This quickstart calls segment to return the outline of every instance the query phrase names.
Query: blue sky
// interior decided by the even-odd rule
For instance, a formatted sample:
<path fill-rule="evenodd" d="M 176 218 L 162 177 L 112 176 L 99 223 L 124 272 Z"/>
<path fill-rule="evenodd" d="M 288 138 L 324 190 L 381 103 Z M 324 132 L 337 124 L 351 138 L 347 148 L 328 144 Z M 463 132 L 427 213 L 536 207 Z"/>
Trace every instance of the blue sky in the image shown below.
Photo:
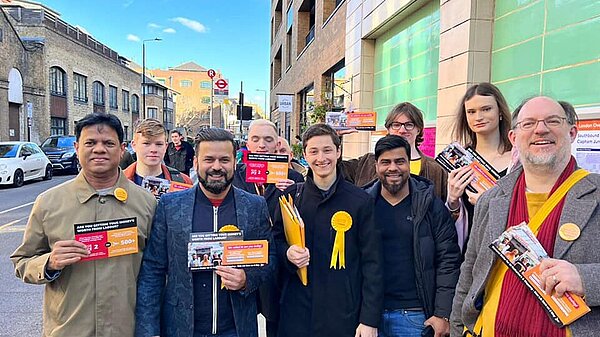
<path fill-rule="evenodd" d="M 264 0 L 76 0 L 45 0 L 39 2 L 62 14 L 61 18 L 72 25 L 82 27 L 98 40 L 124 56 L 142 65 L 142 44 L 140 40 L 158 37 L 163 41 L 146 43 L 146 68 L 163 68 L 172 67 L 188 61 L 193 61 L 206 68 L 220 69 L 230 82 L 230 96 L 237 97 L 240 87 L 240 81 L 244 81 L 245 99 L 262 105 L 264 93 L 255 89 L 269 90 L 270 54 L 270 0 Z"/>

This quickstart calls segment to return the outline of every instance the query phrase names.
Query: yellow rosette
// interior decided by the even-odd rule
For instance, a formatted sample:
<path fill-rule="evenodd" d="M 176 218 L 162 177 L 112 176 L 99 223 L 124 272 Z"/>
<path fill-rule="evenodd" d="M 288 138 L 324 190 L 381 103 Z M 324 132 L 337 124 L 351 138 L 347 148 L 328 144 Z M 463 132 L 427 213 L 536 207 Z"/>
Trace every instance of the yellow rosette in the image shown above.
<path fill-rule="evenodd" d="M 352 218 L 350 214 L 345 211 L 338 211 L 332 216 L 331 221 L 331 225 L 336 232 L 332 253 L 331 260 L 330 268 L 338 269 L 338 260 L 339 262 L 339 268 L 345 268 L 345 232 L 349 230 L 352 226 Z"/>

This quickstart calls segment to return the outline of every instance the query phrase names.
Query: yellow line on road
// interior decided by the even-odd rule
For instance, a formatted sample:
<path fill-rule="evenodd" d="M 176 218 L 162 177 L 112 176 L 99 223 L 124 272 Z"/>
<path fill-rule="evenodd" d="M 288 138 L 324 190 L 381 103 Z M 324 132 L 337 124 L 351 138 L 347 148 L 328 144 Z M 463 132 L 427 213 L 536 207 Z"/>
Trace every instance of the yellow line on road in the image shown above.
<path fill-rule="evenodd" d="M 11 226 L 19 222 L 28 218 L 29 217 L 23 217 L 23 218 L 12 221 L 6 224 L 0 226 L 0 231 L 2 231 Z"/>

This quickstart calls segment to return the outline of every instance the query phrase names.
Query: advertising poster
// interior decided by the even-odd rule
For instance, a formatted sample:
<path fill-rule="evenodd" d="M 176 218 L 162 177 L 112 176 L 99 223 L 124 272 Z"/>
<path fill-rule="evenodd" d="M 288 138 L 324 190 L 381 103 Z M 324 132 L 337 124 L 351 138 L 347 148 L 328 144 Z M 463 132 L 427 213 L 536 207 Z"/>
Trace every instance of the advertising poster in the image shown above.
<path fill-rule="evenodd" d="M 572 153 L 575 157 L 579 166 L 592 172 L 596 173 L 600 173 L 600 119 L 594 119 L 592 120 L 583 120 L 578 122 L 578 134 L 575 140 L 572 144 Z"/>

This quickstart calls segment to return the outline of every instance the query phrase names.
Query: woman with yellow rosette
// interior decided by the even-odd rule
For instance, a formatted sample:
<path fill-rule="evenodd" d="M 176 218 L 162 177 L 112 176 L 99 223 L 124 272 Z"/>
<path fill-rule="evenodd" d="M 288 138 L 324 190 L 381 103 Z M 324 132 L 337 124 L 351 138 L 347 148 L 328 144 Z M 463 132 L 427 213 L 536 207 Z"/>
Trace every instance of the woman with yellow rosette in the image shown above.
<path fill-rule="evenodd" d="M 340 153 L 340 139 L 332 128 L 324 124 L 318 124 L 310 127 L 303 135 L 304 155 L 310 167 L 305 184 L 294 184 L 284 192 L 291 195 L 305 226 L 305 248 L 287 243 L 283 228 L 283 220 L 280 210 L 276 210 L 273 229 L 277 245 L 280 267 L 284 276 L 278 337 L 344 337 L 351 336 L 376 337 L 383 303 L 383 282 L 381 233 L 373 223 L 373 202 L 368 194 L 345 180 L 341 172 L 336 166 Z M 308 269 L 307 286 L 303 285 L 296 271 L 304 267 Z"/>

